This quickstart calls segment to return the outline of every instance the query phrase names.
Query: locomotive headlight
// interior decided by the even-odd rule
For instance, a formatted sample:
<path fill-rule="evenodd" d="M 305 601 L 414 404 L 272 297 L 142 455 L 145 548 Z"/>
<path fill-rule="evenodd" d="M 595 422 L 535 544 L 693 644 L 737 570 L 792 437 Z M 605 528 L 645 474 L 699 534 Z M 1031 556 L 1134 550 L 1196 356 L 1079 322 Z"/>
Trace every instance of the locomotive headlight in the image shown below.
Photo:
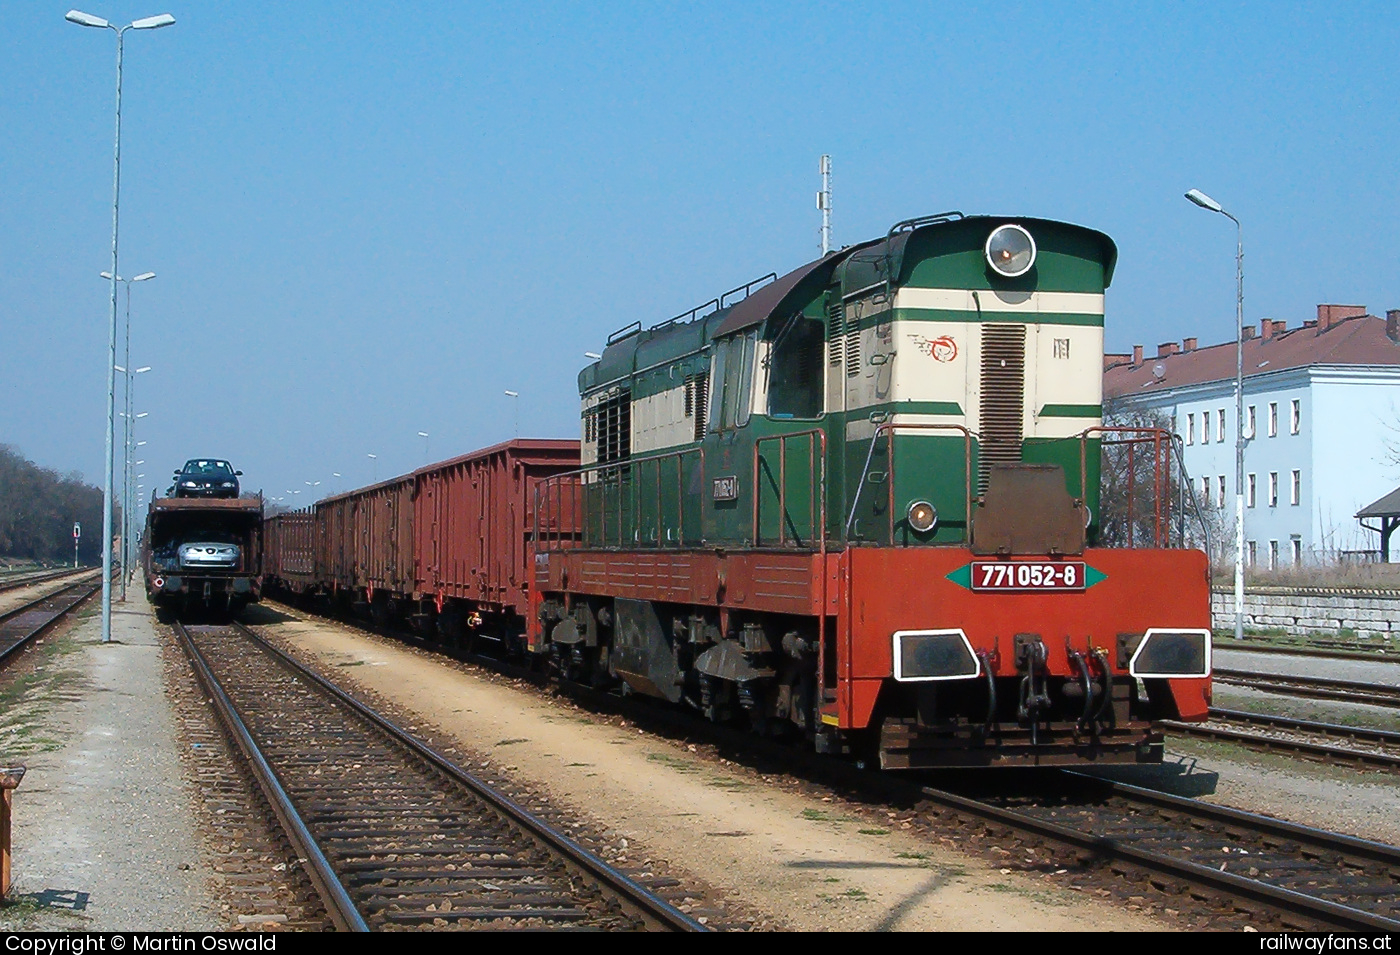
<path fill-rule="evenodd" d="M 932 530 L 937 525 L 938 517 L 936 509 L 931 503 L 924 501 L 916 501 L 910 505 L 907 515 L 908 523 L 914 531 L 922 533 Z"/>
<path fill-rule="evenodd" d="M 1034 240 L 1028 231 L 1019 225 L 1007 224 L 999 227 L 991 233 L 986 243 L 984 251 L 987 262 L 998 274 L 1010 278 L 1019 277 L 1029 271 L 1035 263 L 1036 247 Z"/>

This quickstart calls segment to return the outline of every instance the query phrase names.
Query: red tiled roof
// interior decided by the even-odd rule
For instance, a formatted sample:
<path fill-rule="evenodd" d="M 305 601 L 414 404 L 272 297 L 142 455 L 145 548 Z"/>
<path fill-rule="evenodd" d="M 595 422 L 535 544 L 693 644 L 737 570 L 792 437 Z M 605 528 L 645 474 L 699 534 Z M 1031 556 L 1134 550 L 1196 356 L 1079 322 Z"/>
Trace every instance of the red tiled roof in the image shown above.
<path fill-rule="evenodd" d="M 1387 319 L 1366 315 L 1334 320 L 1330 327 L 1312 321 L 1299 328 L 1274 332 L 1268 337 L 1255 336 L 1244 341 L 1243 364 L 1245 378 L 1286 369 L 1321 364 L 1400 366 L 1400 344 L 1387 335 Z M 1141 363 L 1133 366 L 1131 359 L 1106 364 L 1103 389 L 1105 397 L 1145 394 L 1196 384 L 1234 379 L 1236 372 L 1236 343 L 1232 341 L 1184 352 L 1174 344 L 1160 346 L 1159 350 L 1179 349 L 1162 357 L 1145 354 Z M 1160 380 L 1153 370 L 1161 365 Z"/>

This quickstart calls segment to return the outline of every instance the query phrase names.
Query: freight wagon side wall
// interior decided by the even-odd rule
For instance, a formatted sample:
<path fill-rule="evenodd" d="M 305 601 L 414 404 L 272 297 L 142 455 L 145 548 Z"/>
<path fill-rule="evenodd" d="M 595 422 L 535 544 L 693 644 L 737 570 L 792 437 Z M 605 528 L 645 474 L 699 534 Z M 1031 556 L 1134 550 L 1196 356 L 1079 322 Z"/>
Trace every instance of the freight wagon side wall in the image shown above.
<path fill-rule="evenodd" d="M 367 592 L 380 591 L 407 593 L 412 589 L 414 560 L 412 551 L 413 497 L 414 480 L 410 475 L 321 502 L 317 507 L 317 520 L 321 528 L 318 567 L 320 576 L 338 588 Z"/>
<path fill-rule="evenodd" d="M 509 611 L 524 617 L 528 611 L 528 571 L 532 555 L 535 486 L 546 476 L 578 468 L 578 442 L 517 440 L 417 472 L 415 534 L 416 590 L 422 594 L 471 601 L 492 610 Z"/>
<path fill-rule="evenodd" d="M 316 558 L 315 538 L 316 516 L 310 511 L 282 513 L 264 521 L 264 576 L 298 593 L 314 588 L 316 584 L 315 564 Z"/>
<path fill-rule="evenodd" d="M 412 590 L 414 574 L 413 539 L 413 503 L 414 481 L 410 476 L 370 489 L 359 499 L 356 512 L 357 554 L 362 569 L 363 587 L 377 591 L 383 590 L 405 594 Z"/>

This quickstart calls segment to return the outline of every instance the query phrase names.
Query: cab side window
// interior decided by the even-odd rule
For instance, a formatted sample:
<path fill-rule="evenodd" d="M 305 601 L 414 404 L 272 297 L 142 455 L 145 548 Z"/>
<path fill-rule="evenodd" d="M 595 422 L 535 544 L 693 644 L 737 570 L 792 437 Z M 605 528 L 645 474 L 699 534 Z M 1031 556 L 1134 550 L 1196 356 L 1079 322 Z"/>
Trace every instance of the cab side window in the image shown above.
<path fill-rule="evenodd" d="M 775 418 L 819 418 L 823 411 L 824 389 L 823 366 L 825 328 L 822 321 L 796 316 L 786 324 L 773 344 L 768 361 L 768 415 Z"/>
<path fill-rule="evenodd" d="M 711 431 L 730 430 L 747 425 L 750 415 L 753 364 L 757 334 L 757 330 L 716 344 L 714 362 L 711 376 L 712 388 L 709 425 Z"/>

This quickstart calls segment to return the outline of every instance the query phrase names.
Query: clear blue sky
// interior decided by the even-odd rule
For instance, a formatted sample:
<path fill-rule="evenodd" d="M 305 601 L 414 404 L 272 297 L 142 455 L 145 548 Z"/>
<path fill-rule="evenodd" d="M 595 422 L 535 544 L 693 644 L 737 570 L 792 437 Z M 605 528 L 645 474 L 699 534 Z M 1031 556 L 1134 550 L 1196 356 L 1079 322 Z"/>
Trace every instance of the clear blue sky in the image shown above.
<path fill-rule="evenodd" d="M 1233 337 L 1234 227 L 1181 198 L 1194 185 L 1226 204 L 1245 224 L 1246 318 L 1308 319 L 1319 301 L 1397 308 L 1398 25 L 1393 4 L 740 3 L 298 4 L 76 0 L 79 8 L 117 23 L 169 11 L 176 26 L 126 34 L 121 273 L 159 273 L 133 289 L 133 365 L 152 365 L 136 391 L 148 490 L 192 454 L 228 457 L 271 496 L 299 489 L 293 503 L 421 466 L 427 449 L 434 461 L 512 436 L 511 389 L 518 391 L 521 435 L 577 437 L 576 372 L 611 331 L 632 321 L 658 322 L 761 274 L 797 266 L 818 254 L 817 157 L 833 155 L 837 245 L 882 234 L 894 220 L 946 209 L 1067 219 L 1108 232 L 1121 252 L 1108 302 L 1107 343 L 1114 350 L 1196 335 L 1205 343 Z M 110 219 L 115 39 L 63 21 L 69 3 L 5 0 L 0 65 L 0 438 L 42 465 L 101 481 L 104 413 Z"/>

